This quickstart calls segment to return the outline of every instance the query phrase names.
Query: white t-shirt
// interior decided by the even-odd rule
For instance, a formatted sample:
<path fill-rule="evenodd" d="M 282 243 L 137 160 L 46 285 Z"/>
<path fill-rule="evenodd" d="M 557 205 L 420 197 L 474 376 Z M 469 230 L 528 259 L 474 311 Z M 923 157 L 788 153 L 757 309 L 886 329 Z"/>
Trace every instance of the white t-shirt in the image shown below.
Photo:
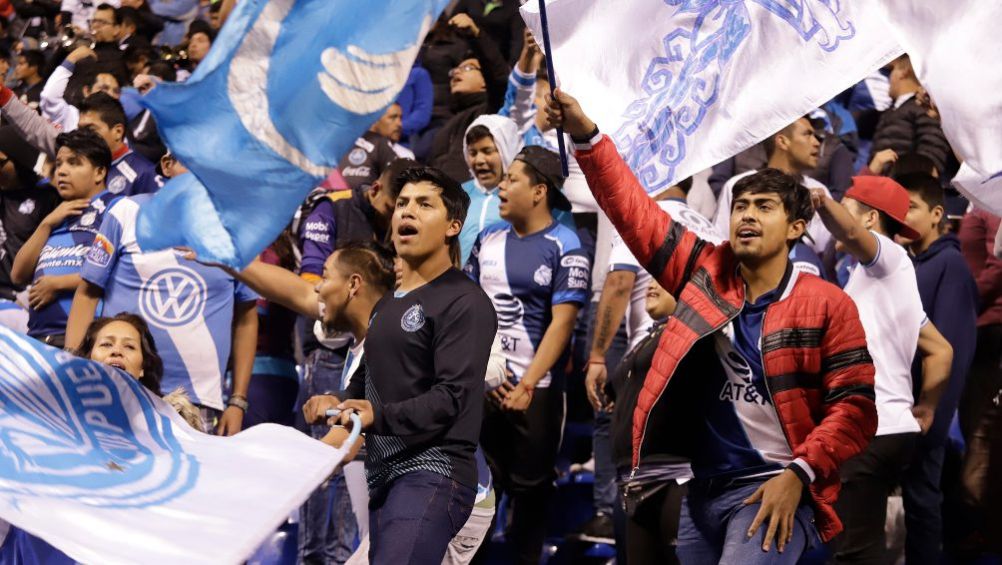
<path fill-rule="evenodd" d="M 713 223 L 719 233 L 724 234 L 724 238 L 729 238 L 732 192 L 734 186 L 740 179 L 758 172 L 753 170 L 735 176 L 729 179 L 722 188 L 718 198 L 716 212 L 713 218 Z M 807 232 L 813 240 L 813 243 L 805 241 L 818 255 L 823 254 L 826 248 L 833 238 L 816 213 L 807 226 Z M 819 188 L 824 190 L 827 195 L 831 198 L 831 193 L 825 185 L 805 174 L 802 178 L 802 185 L 809 189 Z"/>
<path fill-rule="evenodd" d="M 612 248 L 609 257 L 609 272 L 628 271 L 636 273 L 637 277 L 632 289 L 630 300 L 626 314 L 629 349 L 633 349 L 647 334 L 653 323 L 645 310 L 646 293 L 652 277 L 639 263 L 617 232 L 613 237 Z M 668 213 L 674 220 L 679 222 L 700 238 L 715 244 L 721 243 L 724 239 L 710 221 L 688 206 L 684 200 L 662 200 L 657 203 L 661 209 Z"/>
<path fill-rule="evenodd" d="M 878 419 L 877 436 L 920 431 L 920 426 L 911 411 L 914 402 L 911 369 L 912 362 L 916 352 L 920 328 L 928 321 L 920 299 L 914 267 L 905 250 L 885 236 L 874 233 L 878 242 L 878 254 L 867 266 L 861 263 L 854 266 L 844 290 L 856 303 L 867 340 L 867 346 L 876 368 L 875 385 Z"/>

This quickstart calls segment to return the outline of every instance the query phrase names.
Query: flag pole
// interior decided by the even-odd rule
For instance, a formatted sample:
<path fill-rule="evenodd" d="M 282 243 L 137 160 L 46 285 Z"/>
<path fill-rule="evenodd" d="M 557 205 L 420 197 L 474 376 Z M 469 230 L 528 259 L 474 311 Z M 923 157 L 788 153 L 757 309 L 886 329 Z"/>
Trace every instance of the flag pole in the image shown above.
<path fill-rule="evenodd" d="M 550 87 L 550 93 L 553 97 L 556 87 L 555 74 L 553 60 L 553 53 L 551 49 L 545 0 L 538 0 L 540 19 L 544 50 L 546 55 L 546 66 Z M 565 178 L 569 175 L 567 151 L 565 146 L 564 133 L 562 128 L 557 128 L 557 132 L 558 148 L 561 160 L 562 172 Z"/>

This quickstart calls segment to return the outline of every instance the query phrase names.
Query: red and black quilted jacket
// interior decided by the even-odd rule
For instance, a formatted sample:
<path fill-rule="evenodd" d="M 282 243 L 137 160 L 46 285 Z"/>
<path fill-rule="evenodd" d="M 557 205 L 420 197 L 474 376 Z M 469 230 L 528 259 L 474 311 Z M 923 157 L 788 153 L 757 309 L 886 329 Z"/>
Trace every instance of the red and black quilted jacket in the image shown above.
<path fill-rule="evenodd" d="M 864 450 L 875 433 L 878 424 L 874 399 L 874 368 L 855 304 L 841 289 L 812 275 L 796 271 L 790 278 L 779 300 L 769 306 L 763 318 L 761 347 L 766 384 L 794 458 L 808 466 L 817 527 L 825 542 L 841 531 L 842 525 L 832 506 L 840 489 L 839 468 L 845 461 Z M 715 246 L 702 240 L 675 221 L 648 196 L 607 136 L 576 147 L 577 159 L 598 202 L 641 264 L 679 301 L 676 312 L 666 325 L 632 417 L 633 465 L 638 466 L 647 434 L 685 433 L 681 430 L 647 430 L 648 421 L 678 366 L 697 341 L 725 328 L 740 312 L 745 302 L 745 285 L 738 273 L 738 263 L 728 242 Z"/>

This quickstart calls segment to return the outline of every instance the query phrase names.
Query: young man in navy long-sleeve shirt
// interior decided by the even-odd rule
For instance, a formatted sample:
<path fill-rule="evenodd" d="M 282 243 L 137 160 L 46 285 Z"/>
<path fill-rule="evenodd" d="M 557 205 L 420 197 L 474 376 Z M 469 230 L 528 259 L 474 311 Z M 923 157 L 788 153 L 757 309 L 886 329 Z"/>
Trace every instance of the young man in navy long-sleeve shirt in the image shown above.
<path fill-rule="evenodd" d="M 391 222 L 391 238 L 404 267 L 398 290 L 379 301 L 373 311 L 366 339 L 365 379 L 352 379 L 343 408 L 342 422 L 348 424 L 348 412 L 357 411 L 367 432 L 366 472 L 370 494 L 370 563 L 440 563 L 450 542 L 471 514 L 478 483 L 475 456 L 483 414 L 483 378 L 498 322 L 494 308 L 484 291 L 453 265 L 458 253 L 458 239 L 470 200 L 458 183 L 432 167 L 414 167 L 400 174 L 401 189 Z"/>
<path fill-rule="evenodd" d="M 906 546 L 906 561 L 910 564 L 939 563 L 942 538 L 941 493 L 940 485 L 947 435 L 959 402 L 973 358 L 977 335 L 978 290 L 975 281 L 961 252 L 959 239 L 953 233 L 943 233 L 944 209 L 944 193 L 939 181 L 927 173 L 912 173 L 895 179 L 908 191 L 910 203 L 906 221 L 921 235 L 915 240 L 904 240 L 914 263 L 921 302 L 927 315 L 953 348 L 954 353 L 948 385 L 939 401 L 932 426 L 917 443 L 914 458 L 902 481 L 907 533 Z M 917 358 L 912 368 L 914 390 L 921 390 L 922 368 L 921 359 Z"/>

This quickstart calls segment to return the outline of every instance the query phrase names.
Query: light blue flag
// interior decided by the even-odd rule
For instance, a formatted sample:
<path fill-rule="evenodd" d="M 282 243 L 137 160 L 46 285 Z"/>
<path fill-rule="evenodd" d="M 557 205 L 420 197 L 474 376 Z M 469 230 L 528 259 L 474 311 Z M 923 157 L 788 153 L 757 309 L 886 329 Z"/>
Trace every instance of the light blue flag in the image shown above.
<path fill-rule="evenodd" d="M 17 540 L 4 539 L 7 523 L 44 540 L 78 562 L 110 564 L 192 564 L 243 563 L 341 462 L 348 448 L 334 449 L 285 426 L 261 424 L 231 437 L 210 436 L 194 430 L 167 404 L 123 371 L 66 353 L 0 326 L 0 563 L 9 562 L 17 552 Z"/>
<path fill-rule="evenodd" d="M 379 117 L 402 89 L 424 36 L 449 0 L 242 0 L 231 14 L 210 53 L 186 83 L 161 84 L 141 102 L 153 111 L 162 136 L 174 154 L 195 174 L 174 178 L 139 214 L 136 236 L 145 251 L 185 245 L 195 249 L 201 259 L 242 267 L 277 237 L 307 193 L 328 175 L 357 137 Z"/>

